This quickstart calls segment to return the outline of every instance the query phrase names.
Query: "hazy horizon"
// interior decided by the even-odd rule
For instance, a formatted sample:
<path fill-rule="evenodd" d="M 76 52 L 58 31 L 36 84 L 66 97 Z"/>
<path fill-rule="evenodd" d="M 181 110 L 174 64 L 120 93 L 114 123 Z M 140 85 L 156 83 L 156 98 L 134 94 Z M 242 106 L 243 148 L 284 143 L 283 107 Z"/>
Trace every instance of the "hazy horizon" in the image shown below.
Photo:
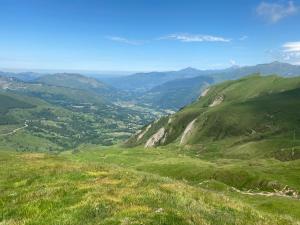
<path fill-rule="evenodd" d="M 91 70 L 83 70 L 61 69 L 39 69 L 35 68 L 29 69 L 25 69 L 19 68 L 21 69 L 5 68 L 0 68 L 0 71 L 4 72 L 19 73 L 31 73 L 29 72 L 45 74 L 58 73 L 79 73 L 85 75 L 89 75 L 110 76 L 124 76 L 137 73 L 159 72 L 177 71 L 182 70 L 187 68 L 191 68 L 204 71 L 209 70 L 223 70 L 228 69 L 232 67 L 242 67 L 253 66 L 263 64 L 269 64 L 275 62 L 285 63 L 287 62 L 275 61 L 269 61 L 271 62 L 266 62 L 250 65 L 233 65 L 222 68 L 198 68 L 189 66 L 187 67 L 175 69 L 168 69 L 160 70 L 152 69 L 154 70 L 134 71 L 130 71 L 108 70 L 99 70 L 95 71 Z M 287 63 L 293 65 L 297 65 L 299 64 Z"/>

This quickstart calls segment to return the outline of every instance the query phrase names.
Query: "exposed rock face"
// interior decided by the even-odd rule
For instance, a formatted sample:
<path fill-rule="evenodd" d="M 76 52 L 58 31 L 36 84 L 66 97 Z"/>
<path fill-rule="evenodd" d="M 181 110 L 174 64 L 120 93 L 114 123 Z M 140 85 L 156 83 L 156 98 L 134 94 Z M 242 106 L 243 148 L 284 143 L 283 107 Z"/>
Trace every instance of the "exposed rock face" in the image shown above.
<path fill-rule="evenodd" d="M 165 133 L 165 128 L 161 127 L 163 128 L 161 128 L 154 134 L 149 138 L 145 145 L 145 148 L 149 147 L 153 147 L 161 141 L 164 137 L 166 132 Z"/>
<path fill-rule="evenodd" d="M 189 123 L 183 133 L 180 141 L 180 144 L 184 144 L 189 136 L 190 136 L 194 127 L 194 122 L 195 124 L 196 119 L 195 119 Z"/>
<path fill-rule="evenodd" d="M 168 134 L 166 131 L 161 141 L 161 142 L 163 145 L 166 141 Z"/>
<path fill-rule="evenodd" d="M 202 97 L 206 96 L 208 92 L 210 89 L 208 88 L 206 89 L 201 93 L 201 97 Z"/>
<path fill-rule="evenodd" d="M 148 125 L 146 129 L 141 133 L 138 135 L 137 140 L 138 141 L 146 134 L 151 127 L 151 123 L 150 125 Z"/>
<path fill-rule="evenodd" d="M 224 97 L 223 96 L 219 96 L 217 97 L 216 97 L 214 101 L 209 105 L 209 107 L 213 107 L 218 105 L 222 103 L 224 99 Z"/>

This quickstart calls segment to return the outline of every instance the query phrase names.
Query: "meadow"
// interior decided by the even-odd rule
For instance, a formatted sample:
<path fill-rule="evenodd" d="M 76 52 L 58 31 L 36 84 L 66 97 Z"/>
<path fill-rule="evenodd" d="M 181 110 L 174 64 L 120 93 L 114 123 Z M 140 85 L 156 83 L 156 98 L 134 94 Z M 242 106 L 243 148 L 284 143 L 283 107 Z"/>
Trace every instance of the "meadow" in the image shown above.
<path fill-rule="evenodd" d="M 140 147 L 128 149 L 117 146 L 109 147 L 104 147 L 93 145 L 85 145 L 73 150 L 60 153 L 41 153 L 31 152 L 22 153 L 0 150 L 0 224 L 112 224 L 272 224 L 300 224 L 300 199 L 289 196 L 272 196 L 246 195 L 235 190 L 246 190 L 250 188 L 259 193 L 260 183 L 265 188 L 275 182 L 282 183 L 299 189 L 300 162 L 296 160 L 288 163 L 272 159 L 250 160 L 224 159 L 214 160 L 202 159 L 195 155 L 193 151 L 184 150 L 174 146 L 163 147 L 155 149 L 144 149 Z"/>

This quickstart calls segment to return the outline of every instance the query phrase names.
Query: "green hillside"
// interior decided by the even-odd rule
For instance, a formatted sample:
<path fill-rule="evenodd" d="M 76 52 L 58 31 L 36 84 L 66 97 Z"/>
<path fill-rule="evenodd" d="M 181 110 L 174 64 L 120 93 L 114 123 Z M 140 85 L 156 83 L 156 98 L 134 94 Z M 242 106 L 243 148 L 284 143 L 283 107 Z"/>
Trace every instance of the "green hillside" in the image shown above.
<path fill-rule="evenodd" d="M 0 91 L 0 100 L 1 104 L 0 111 L 0 126 L 3 125 L 3 126 L 8 125 L 17 124 L 19 123 L 18 119 L 13 116 L 13 115 L 7 113 L 11 110 L 24 110 L 35 107 L 31 102 L 27 102 L 23 100 L 20 96 L 16 96 L 16 95 L 1 93 Z"/>
<path fill-rule="evenodd" d="M 30 108 L 34 106 L 31 104 L 18 99 L 13 96 L 6 95 L 2 93 L 0 93 L 0 100 L 1 104 L 0 113 L 2 115 L 7 113 L 10 109 L 19 108 Z"/>
<path fill-rule="evenodd" d="M 247 143 L 254 145 L 257 150 L 259 144 L 263 145 L 269 142 L 271 146 L 252 155 L 253 157 L 262 156 L 276 156 L 284 158 L 298 158 L 299 154 L 297 148 L 299 144 L 300 122 L 300 109 L 299 105 L 300 89 L 300 78 L 283 78 L 275 76 L 262 77 L 258 75 L 253 75 L 236 81 L 230 81 L 211 87 L 206 95 L 199 100 L 181 110 L 177 113 L 154 123 L 148 131 L 144 133 L 143 137 L 138 138 L 139 134 L 133 137 L 127 142 L 128 146 L 133 145 L 145 144 L 149 138 L 163 128 L 165 132 L 154 145 L 164 145 L 172 143 L 194 145 L 222 142 L 220 154 L 245 154 L 242 149 L 247 150 Z M 287 149 L 283 152 L 278 151 L 284 147 Z M 189 132 L 185 129 L 190 125 Z M 274 138 L 275 142 L 269 141 Z M 209 150 L 205 153 L 209 154 Z"/>

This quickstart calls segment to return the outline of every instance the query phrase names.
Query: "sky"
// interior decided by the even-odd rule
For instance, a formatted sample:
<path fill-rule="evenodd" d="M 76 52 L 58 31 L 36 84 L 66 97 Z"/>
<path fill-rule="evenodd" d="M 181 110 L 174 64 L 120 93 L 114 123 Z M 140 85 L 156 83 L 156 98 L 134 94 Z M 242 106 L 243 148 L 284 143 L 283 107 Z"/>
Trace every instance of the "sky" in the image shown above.
<path fill-rule="evenodd" d="M 37 69 L 46 70 L 128 71 L 144 71 L 175 70 L 187 67 L 193 67 L 201 69 L 219 69 L 237 65 L 251 65 L 270 62 L 276 60 L 300 65 L 300 0 L 289 1 L 231 0 L 194 0 L 56 0 L 0 0 L 0 68 L 31 70 Z"/>

